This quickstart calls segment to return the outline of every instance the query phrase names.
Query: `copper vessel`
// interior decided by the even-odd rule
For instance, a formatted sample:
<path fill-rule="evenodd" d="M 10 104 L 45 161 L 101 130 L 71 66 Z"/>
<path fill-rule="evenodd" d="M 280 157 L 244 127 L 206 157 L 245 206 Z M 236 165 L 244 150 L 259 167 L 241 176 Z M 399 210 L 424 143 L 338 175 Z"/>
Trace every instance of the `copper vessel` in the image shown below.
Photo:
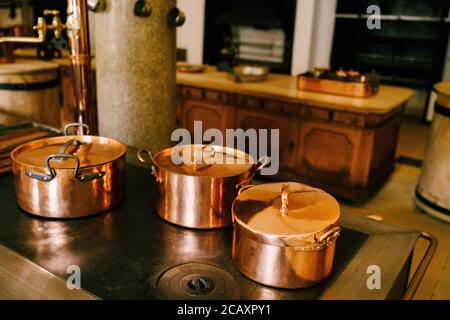
<path fill-rule="evenodd" d="M 254 186 L 247 186 L 243 188 L 233 203 L 234 232 L 233 236 L 232 257 L 234 265 L 247 277 L 259 283 L 270 286 L 289 289 L 309 287 L 326 279 L 332 272 L 336 240 L 340 233 L 339 221 L 340 211 L 338 202 L 330 195 L 321 190 L 298 183 L 273 183 Z"/>
<path fill-rule="evenodd" d="M 206 145 L 186 145 L 164 149 L 153 157 L 148 149 L 138 149 L 138 157 L 141 162 L 152 165 L 152 173 L 157 183 L 157 189 L 156 210 L 160 217 L 169 222 L 185 227 L 199 229 L 208 229 L 225 227 L 232 224 L 231 206 L 240 188 L 250 183 L 253 175 L 269 163 L 269 159 L 265 157 L 260 158 L 258 162 L 254 162 L 251 156 L 241 151 L 231 148 Z M 187 157 L 183 163 L 175 164 L 171 154 L 176 154 Z M 147 160 L 146 154 L 150 157 Z"/>
<path fill-rule="evenodd" d="M 87 216 L 109 210 L 120 203 L 125 199 L 125 193 L 126 147 L 118 141 L 103 137 L 86 135 L 67 135 L 32 141 L 21 145 L 11 152 L 17 200 L 18 204 L 23 210 L 36 215 L 51 218 L 71 218 Z M 79 126 L 79 124 L 66 126 L 65 133 L 70 126 Z"/>

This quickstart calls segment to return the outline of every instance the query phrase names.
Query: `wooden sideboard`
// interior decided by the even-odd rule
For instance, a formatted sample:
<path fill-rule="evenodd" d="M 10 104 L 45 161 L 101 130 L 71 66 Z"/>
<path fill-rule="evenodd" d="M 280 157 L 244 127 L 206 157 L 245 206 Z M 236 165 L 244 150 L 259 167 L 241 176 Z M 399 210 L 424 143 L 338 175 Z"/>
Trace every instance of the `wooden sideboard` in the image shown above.
<path fill-rule="evenodd" d="M 380 114 L 360 113 L 337 110 L 332 108 L 316 107 L 302 103 L 287 102 L 282 99 L 260 97 L 253 95 L 237 94 L 180 84 L 180 98 L 178 104 L 177 124 L 181 127 L 186 128 L 192 132 L 194 121 L 202 121 L 204 130 L 211 128 L 217 128 L 223 131 L 228 128 L 280 129 L 280 173 L 271 178 L 300 181 L 324 189 L 337 196 L 353 201 L 365 201 L 389 175 L 394 170 L 394 160 L 400 122 L 403 106 L 398 107 L 387 113 Z"/>
<path fill-rule="evenodd" d="M 336 196 L 355 202 L 365 201 L 386 179 L 393 170 L 401 116 L 406 102 L 413 95 L 411 90 L 387 86 L 381 86 L 379 93 L 373 97 L 365 99 L 328 95 L 296 90 L 295 77 L 280 75 L 270 75 L 267 81 L 261 83 L 245 84 L 235 83 L 227 78 L 226 74 L 209 69 L 203 74 L 177 74 L 177 80 L 179 97 L 177 107 L 177 126 L 193 131 L 194 121 L 202 121 L 203 130 L 217 128 L 224 132 L 226 128 L 259 129 L 280 129 L 280 172 L 268 179 L 300 181 L 324 189 Z M 67 66 L 61 63 L 64 104 L 65 108 L 70 111 L 71 98 L 70 77 Z"/>

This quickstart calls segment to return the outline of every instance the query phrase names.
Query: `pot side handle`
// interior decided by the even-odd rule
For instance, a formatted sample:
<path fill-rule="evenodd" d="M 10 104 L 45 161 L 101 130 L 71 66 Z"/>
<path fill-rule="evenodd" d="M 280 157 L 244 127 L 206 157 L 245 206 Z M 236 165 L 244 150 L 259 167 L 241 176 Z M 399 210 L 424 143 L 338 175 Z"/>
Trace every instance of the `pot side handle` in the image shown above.
<path fill-rule="evenodd" d="M 78 133 L 81 135 L 89 135 L 90 129 L 88 125 L 83 123 L 70 123 L 65 126 L 63 130 L 64 135 L 67 136 L 69 135 L 68 130 L 71 128 L 78 128 Z M 86 129 L 86 133 L 85 134 L 83 133 L 83 129 Z"/>
<path fill-rule="evenodd" d="M 79 158 L 71 154 L 56 154 L 54 155 L 49 155 L 46 160 L 46 165 L 45 163 L 46 168 L 49 173 L 48 174 L 26 171 L 26 175 L 31 178 L 41 181 L 45 182 L 49 182 L 55 178 L 57 174 L 55 169 L 51 167 L 51 161 L 56 160 L 71 159 L 75 161 L 74 178 L 81 182 L 93 181 L 93 180 L 102 178 L 106 173 L 104 171 L 82 175 L 79 174 L 80 161 Z"/>
<path fill-rule="evenodd" d="M 259 158 L 257 162 L 252 169 L 251 173 L 248 179 L 245 180 L 241 182 L 236 185 L 236 189 L 240 191 L 238 192 L 244 191 L 241 189 L 245 186 L 249 185 L 257 172 L 258 172 L 272 162 L 268 156 L 263 156 Z"/>
<path fill-rule="evenodd" d="M 153 158 L 152 154 L 150 150 L 146 148 L 139 148 L 137 151 L 137 157 L 140 162 L 144 164 L 151 165 L 153 165 Z M 150 159 L 150 161 L 147 160 Z"/>
<path fill-rule="evenodd" d="M 156 182 L 160 183 L 161 185 L 164 181 L 156 175 L 155 171 L 154 162 L 152 154 L 150 150 L 142 147 L 137 150 L 137 157 L 140 162 L 147 165 L 151 166 L 151 173 L 155 178 Z"/>

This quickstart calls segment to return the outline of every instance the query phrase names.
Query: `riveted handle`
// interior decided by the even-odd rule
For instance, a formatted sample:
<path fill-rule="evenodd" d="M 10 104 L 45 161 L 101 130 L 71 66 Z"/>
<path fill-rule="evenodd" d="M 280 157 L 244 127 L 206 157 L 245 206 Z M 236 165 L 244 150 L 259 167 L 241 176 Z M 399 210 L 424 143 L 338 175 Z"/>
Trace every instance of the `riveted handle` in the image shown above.
<path fill-rule="evenodd" d="M 74 178 L 81 182 L 90 181 L 101 178 L 107 173 L 105 172 L 99 172 L 82 175 L 79 174 L 80 161 L 79 158 L 71 154 L 56 154 L 54 155 L 49 155 L 46 159 L 45 165 L 48 172 L 48 174 L 39 173 L 35 172 L 27 171 L 26 174 L 29 177 L 41 181 L 45 182 L 49 182 L 55 178 L 57 174 L 55 169 L 51 167 L 51 160 L 57 160 L 70 159 L 75 161 Z"/>
<path fill-rule="evenodd" d="M 66 151 L 69 146 L 74 145 L 78 150 L 78 147 L 82 145 L 82 142 L 79 141 L 74 139 L 71 139 L 65 142 L 61 147 L 58 152 L 58 154 L 65 154 Z"/>
<path fill-rule="evenodd" d="M 64 135 L 69 135 L 69 131 L 68 130 L 72 128 L 78 128 L 79 134 L 82 135 L 89 135 L 89 133 L 90 129 L 88 125 L 83 123 L 70 123 L 65 126 L 63 130 Z M 86 133 L 85 134 L 83 129 L 86 129 Z"/>
<path fill-rule="evenodd" d="M 151 173 L 155 178 L 156 182 L 162 184 L 163 182 L 162 178 L 161 178 L 157 175 L 155 171 L 156 171 L 152 154 L 150 150 L 146 148 L 139 148 L 137 151 L 137 157 L 140 162 L 147 165 L 151 166 Z"/>
<path fill-rule="evenodd" d="M 252 169 L 251 173 L 249 178 L 241 182 L 236 185 L 236 189 L 240 189 L 244 186 L 250 184 L 256 173 L 257 173 L 262 169 L 267 166 L 270 162 L 270 158 L 267 156 L 263 156 L 259 158 L 257 162 Z"/>
<path fill-rule="evenodd" d="M 153 164 L 153 158 L 152 154 L 150 150 L 146 148 L 139 148 L 137 151 L 137 157 L 140 162 L 144 164 L 151 165 Z"/>
<path fill-rule="evenodd" d="M 291 237 L 285 241 L 287 246 L 293 246 L 296 251 L 308 252 L 311 251 L 318 251 L 333 243 L 339 236 L 341 231 L 341 227 L 334 227 L 324 232 L 319 238 L 315 234 L 313 239 L 301 237 Z"/>
<path fill-rule="evenodd" d="M 334 227 L 324 233 L 318 238 L 316 238 L 318 243 L 321 244 L 325 244 L 330 242 L 337 238 L 340 235 L 341 229 L 340 227 Z"/>
<path fill-rule="evenodd" d="M 251 184 L 240 186 L 238 183 L 237 187 L 238 191 L 238 194 L 240 194 L 244 191 L 248 189 L 252 188 L 256 185 Z"/>

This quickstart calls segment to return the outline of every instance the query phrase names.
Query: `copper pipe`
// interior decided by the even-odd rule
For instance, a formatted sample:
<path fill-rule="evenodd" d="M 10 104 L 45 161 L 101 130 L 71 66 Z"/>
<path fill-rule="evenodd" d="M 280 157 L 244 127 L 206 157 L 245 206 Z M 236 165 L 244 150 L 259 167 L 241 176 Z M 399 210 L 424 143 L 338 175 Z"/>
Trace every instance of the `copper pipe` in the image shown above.
<path fill-rule="evenodd" d="M 44 10 L 44 15 L 54 15 L 52 25 L 47 26 L 43 17 L 39 17 L 37 25 L 33 28 L 38 31 L 38 37 L 0 37 L 0 43 L 5 42 L 40 43 L 45 42 L 47 30 L 52 30 L 57 38 L 59 38 L 63 29 L 67 29 L 70 46 L 70 58 L 73 82 L 74 100 L 74 108 L 75 122 L 87 124 L 94 135 L 98 133 L 97 118 L 97 111 L 93 102 L 91 60 L 89 38 L 88 11 L 87 0 L 68 0 L 68 12 L 66 25 L 63 25 L 59 17 L 59 12 L 55 10 Z M 77 133 L 82 135 L 82 129 L 80 126 Z"/>
<path fill-rule="evenodd" d="M 12 42 L 13 43 L 41 43 L 45 42 L 46 38 L 46 34 L 48 27 L 45 22 L 44 18 L 40 17 L 39 17 L 37 21 L 37 25 L 33 27 L 37 32 L 38 33 L 38 37 L 17 37 L 13 36 L 9 37 L 0 37 L 0 43 Z"/>
<path fill-rule="evenodd" d="M 93 103 L 92 82 L 91 57 L 90 52 L 89 36 L 88 13 L 87 0 L 68 0 L 67 30 L 70 46 L 70 59 L 72 71 L 74 98 L 74 108 L 75 122 L 88 124 L 92 134 L 98 134 L 97 119 L 97 111 Z M 82 135 L 82 132 L 77 133 Z"/>

